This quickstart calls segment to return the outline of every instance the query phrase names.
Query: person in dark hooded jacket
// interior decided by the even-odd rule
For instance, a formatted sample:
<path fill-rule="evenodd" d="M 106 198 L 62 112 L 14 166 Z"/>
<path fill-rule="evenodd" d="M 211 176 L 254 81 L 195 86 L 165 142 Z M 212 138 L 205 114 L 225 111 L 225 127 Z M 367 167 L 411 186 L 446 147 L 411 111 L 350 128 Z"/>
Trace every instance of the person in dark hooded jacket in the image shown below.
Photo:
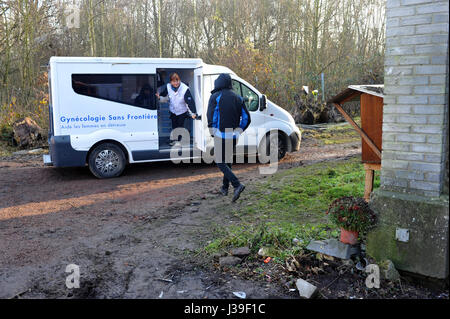
<path fill-rule="evenodd" d="M 135 98 L 135 105 L 148 108 L 149 109 L 154 110 L 156 109 L 156 105 L 155 101 L 154 92 L 153 88 L 148 84 L 144 84 L 140 91 L 139 95 Z"/>
<path fill-rule="evenodd" d="M 220 191 L 225 197 L 228 193 L 229 184 L 231 183 L 234 188 L 234 195 L 232 201 L 236 201 L 245 187 L 234 174 L 231 169 L 235 149 L 240 134 L 247 129 L 251 121 L 250 114 L 246 107 L 242 97 L 233 92 L 231 78 L 229 74 L 220 74 L 214 83 L 214 89 L 209 100 L 207 113 L 208 125 L 211 135 L 214 139 L 214 148 L 215 160 L 218 167 L 224 175 L 223 180 L 223 184 Z"/>

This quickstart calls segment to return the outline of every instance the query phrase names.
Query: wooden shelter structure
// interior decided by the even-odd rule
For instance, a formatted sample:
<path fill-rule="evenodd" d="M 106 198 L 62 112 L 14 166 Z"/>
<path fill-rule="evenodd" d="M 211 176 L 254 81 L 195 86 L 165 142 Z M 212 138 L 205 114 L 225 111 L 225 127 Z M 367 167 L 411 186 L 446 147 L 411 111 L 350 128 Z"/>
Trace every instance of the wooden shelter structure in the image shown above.
<path fill-rule="evenodd" d="M 384 85 L 350 85 L 349 87 L 328 101 L 337 108 L 337 109 L 361 136 L 362 140 L 362 160 L 366 172 L 364 197 L 367 202 L 373 189 L 374 170 L 381 170 L 382 136 L 383 108 Z M 360 104 L 361 128 L 345 111 L 342 106 L 344 103 L 359 100 Z"/>

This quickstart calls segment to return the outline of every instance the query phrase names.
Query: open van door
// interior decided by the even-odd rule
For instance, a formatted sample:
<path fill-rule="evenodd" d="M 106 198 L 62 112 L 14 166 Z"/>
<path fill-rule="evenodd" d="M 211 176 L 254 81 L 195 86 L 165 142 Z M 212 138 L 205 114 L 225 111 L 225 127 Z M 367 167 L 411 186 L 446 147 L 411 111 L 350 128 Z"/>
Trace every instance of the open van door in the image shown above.
<path fill-rule="evenodd" d="M 244 152 L 248 154 L 256 154 L 258 150 L 259 142 L 262 137 L 261 134 L 265 134 L 265 125 L 267 112 L 264 108 L 260 108 L 261 101 L 260 100 L 259 94 L 244 81 L 238 77 L 232 75 L 232 88 L 235 93 L 242 97 L 251 117 L 251 123 L 249 128 L 242 135 L 237 145 L 237 150 L 240 152 Z"/>
<path fill-rule="evenodd" d="M 194 147 L 201 150 L 202 152 L 206 152 L 206 147 L 204 127 L 207 125 L 204 125 L 204 121 L 206 121 L 206 110 L 203 104 L 203 66 L 194 70 L 194 95 L 195 103 L 197 111 L 197 115 L 201 118 L 193 121 L 194 129 L 194 138 L 193 136 Z"/>

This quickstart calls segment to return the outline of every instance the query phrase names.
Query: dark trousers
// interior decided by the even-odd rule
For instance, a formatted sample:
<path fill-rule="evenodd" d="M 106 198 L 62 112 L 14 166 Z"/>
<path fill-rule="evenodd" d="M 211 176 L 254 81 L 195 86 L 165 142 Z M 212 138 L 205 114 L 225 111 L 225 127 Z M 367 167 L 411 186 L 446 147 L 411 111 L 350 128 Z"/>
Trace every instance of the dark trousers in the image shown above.
<path fill-rule="evenodd" d="M 234 188 L 239 187 L 240 183 L 239 179 L 235 176 L 231 169 L 233 160 L 233 155 L 236 149 L 237 139 L 229 140 L 224 139 L 216 137 L 214 139 L 214 150 L 215 160 L 218 167 L 222 172 L 224 176 L 223 179 L 223 187 L 228 189 L 230 182 Z"/>
<path fill-rule="evenodd" d="M 184 124 L 185 120 L 188 116 L 188 112 L 185 112 L 185 113 L 178 115 L 176 115 L 173 113 L 170 114 L 170 118 L 172 122 L 172 130 L 175 130 L 173 129 L 184 127 Z M 181 136 L 178 136 L 178 141 L 182 140 L 181 139 Z"/>

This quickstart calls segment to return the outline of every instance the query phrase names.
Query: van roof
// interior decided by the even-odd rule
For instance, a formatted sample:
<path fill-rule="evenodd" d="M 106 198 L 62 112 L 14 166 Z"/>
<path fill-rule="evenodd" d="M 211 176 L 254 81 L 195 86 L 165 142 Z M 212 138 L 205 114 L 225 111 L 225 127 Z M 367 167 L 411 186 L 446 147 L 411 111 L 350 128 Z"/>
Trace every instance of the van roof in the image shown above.
<path fill-rule="evenodd" d="M 148 64 L 157 64 L 162 65 L 167 68 L 171 67 L 175 68 L 181 65 L 186 68 L 193 68 L 204 67 L 204 74 L 216 74 L 225 73 L 234 74 L 234 72 L 228 68 L 223 66 L 207 64 L 203 62 L 203 60 L 199 58 L 153 58 L 119 57 L 76 57 L 54 56 L 50 58 L 50 64 L 55 63 L 96 63 L 119 64 L 137 63 Z"/>
<path fill-rule="evenodd" d="M 54 56 L 50 58 L 50 62 L 67 63 L 147 63 L 154 64 L 152 63 L 165 64 L 201 64 L 203 63 L 202 59 L 172 58 L 156 58 L 116 57 L 70 57 Z"/>

